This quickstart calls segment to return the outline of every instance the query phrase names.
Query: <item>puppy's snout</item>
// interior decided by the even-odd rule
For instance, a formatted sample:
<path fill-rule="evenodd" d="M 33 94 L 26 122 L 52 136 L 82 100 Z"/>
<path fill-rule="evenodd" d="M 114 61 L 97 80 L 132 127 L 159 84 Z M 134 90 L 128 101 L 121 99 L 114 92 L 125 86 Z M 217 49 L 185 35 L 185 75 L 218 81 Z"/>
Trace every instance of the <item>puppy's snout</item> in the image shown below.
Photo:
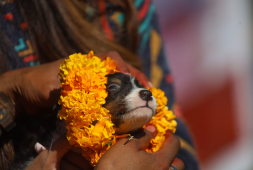
<path fill-rule="evenodd" d="M 139 93 L 140 97 L 144 100 L 151 101 L 152 99 L 152 93 L 148 90 L 141 90 Z"/>

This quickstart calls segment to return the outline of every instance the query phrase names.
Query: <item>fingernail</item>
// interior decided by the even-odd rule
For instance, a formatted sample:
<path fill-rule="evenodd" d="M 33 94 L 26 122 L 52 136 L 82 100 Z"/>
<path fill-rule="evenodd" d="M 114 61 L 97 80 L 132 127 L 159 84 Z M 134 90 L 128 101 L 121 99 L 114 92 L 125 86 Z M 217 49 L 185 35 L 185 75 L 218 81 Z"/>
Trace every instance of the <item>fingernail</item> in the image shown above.
<path fill-rule="evenodd" d="M 156 132 L 156 127 L 152 125 L 148 125 L 144 128 L 146 129 L 152 133 Z"/>
<path fill-rule="evenodd" d="M 150 88 L 153 88 L 153 84 L 149 81 L 148 80 L 148 84 Z"/>
<path fill-rule="evenodd" d="M 34 148 L 37 153 L 41 153 L 43 151 L 47 149 L 44 147 L 44 146 L 37 142 L 34 147 Z"/>
<path fill-rule="evenodd" d="M 131 73 L 127 72 L 124 72 L 126 73 L 122 73 L 126 75 L 131 76 Z"/>

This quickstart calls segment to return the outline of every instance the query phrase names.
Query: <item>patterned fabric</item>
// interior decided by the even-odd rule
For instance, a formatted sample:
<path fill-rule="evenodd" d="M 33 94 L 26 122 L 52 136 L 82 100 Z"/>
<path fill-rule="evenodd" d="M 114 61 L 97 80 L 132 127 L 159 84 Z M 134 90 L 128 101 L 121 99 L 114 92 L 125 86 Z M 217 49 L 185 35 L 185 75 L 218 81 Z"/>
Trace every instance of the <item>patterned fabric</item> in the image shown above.
<path fill-rule="evenodd" d="M 9 96 L 2 92 L 0 92 L 0 125 L 7 131 L 9 131 L 17 125 L 13 122 L 14 118 L 14 114 L 13 114 L 15 111 L 14 105 L 13 105 Z"/>
<path fill-rule="evenodd" d="M 32 44 L 31 43 L 29 39 L 29 35 L 27 30 L 28 26 L 27 25 L 21 17 L 13 0 L 8 0 L 6 1 L 0 1 L 0 10 L 1 14 L 0 15 L 0 29 L 3 34 L 1 38 L 7 39 L 10 43 L 14 45 L 14 47 L 6 44 L 1 43 L 1 49 L 8 48 L 11 53 L 9 58 L 6 57 L 6 61 L 7 61 L 10 67 L 10 69 L 16 69 L 24 67 L 29 66 L 39 65 L 40 63 L 38 59 L 33 50 Z"/>
<path fill-rule="evenodd" d="M 179 158 L 183 160 L 185 164 L 185 170 L 195 170 L 199 169 L 196 155 L 191 138 L 185 124 L 183 122 L 179 107 L 175 102 L 173 90 L 173 79 L 170 73 L 160 33 L 154 4 L 153 4 L 152 0 L 135 0 L 134 4 L 138 12 L 138 20 L 140 21 L 140 25 L 138 31 L 140 38 L 138 53 L 143 63 L 144 72 L 151 81 L 154 86 L 162 89 L 168 98 L 168 105 L 174 112 L 177 116 L 178 126 L 175 134 L 180 138 L 181 144 L 181 148 L 177 156 Z M 11 69 L 15 69 L 28 66 L 40 65 L 40 63 L 33 50 L 27 30 L 27 24 L 22 19 L 16 8 L 15 3 L 11 0 L 3 1 L 0 5 L 1 6 L 0 10 L 3 14 L 0 14 L 0 31 L 4 32 L 5 38 L 8 38 L 10 42 L 15 46 L 11 49 L 9 48 L 12 58 L 6 58 L 7 62 L 9 61 L 9 65 Z M 116 6 L 103 0 L 98 0 L 98 10 L 101 14 L 106 11 L 105 15 L 101 15 L 101 25 L 106 35 L 109 40 L 116 41 L 120 38 L 119 33 L 124 31 L 124 26 L 125 18 L 124 14 L 118 11 L 114 12 L 113 8 L 118 8 Z M 96 12 L 96 10 L 88 7 L 87 10 L 91 18 Z M 0 49 L 5 48 L 5 45 L 0 41 Z M 1 40 L 1 33 L 0 38 Z"/>

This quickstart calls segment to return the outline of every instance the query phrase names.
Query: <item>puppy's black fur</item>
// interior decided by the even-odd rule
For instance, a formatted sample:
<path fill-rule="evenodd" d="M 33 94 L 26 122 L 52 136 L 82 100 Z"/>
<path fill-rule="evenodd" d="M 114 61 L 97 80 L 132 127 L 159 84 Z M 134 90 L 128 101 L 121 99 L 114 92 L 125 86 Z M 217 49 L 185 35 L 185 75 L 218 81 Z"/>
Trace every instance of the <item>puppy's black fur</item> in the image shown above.
<path fill-rule="evenodd" d="M 0 170 L 19 170 L 24 169 L 29 165 L 28 161 L 37 155 L 34 149 L 34 145 L 38 141 L 45 145 L 52 136 L 52 130 L 56 129 L 57 111 L 55 114 L 49 117 L 41 116 L 32 116 L 24 114 L 21 115 L 16 118 L 17 120 L 16 122 L 17 126 L 13 129 L 7 133 L 1 126 L 1 131 L 2 133 L 0 137 Z"/>

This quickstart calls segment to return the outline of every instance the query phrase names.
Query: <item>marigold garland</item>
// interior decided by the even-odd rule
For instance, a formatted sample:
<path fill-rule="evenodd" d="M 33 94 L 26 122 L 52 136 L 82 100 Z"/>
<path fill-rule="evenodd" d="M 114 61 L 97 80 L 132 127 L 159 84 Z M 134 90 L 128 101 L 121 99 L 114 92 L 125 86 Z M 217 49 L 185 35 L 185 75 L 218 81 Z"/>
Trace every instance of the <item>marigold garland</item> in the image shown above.
<path fill-rule="evenodd" d="M 111 120 L 111 116 L 108 110 L 101 106 L 106 103 L 104 102 L 107 95 L 106 88 L 107 78 L 105 75 L 118 72 L 115 61 L 107 57 L 106 60 L 102 61 L 91 52 L 86 55 L 79 54 L 81 53 L 71 55 L 60 65 L 61 87 L 62 89 L 59 104 L 63 106 L 59 113 L 60 119 L 64 119 L 66 123 L 67 133 L 67 138 L 71 145 L 82 148 L 84 156 L 94 167 L 102 155 L 115 143 L 118 138 L 126 137 L 128 134 L 119 136 L 115 134 L 115 127 Z M 158 133 L 156 137 L 151 140 L 152 147 L 145 150 L 148 152 L 154 152 L 159 149 L 165 139 L 164 135 L 168 129 L 171 133 L 175 132 L 177 124 L 172 111 L 168 110 L 167 103 L 167 99 L 164 95 L 164 92 L 159 89 L 152 88 L 151 91 L 157 102 L 157 109 L 156 114 L 148 124 L 152 124 L 156 126 Z"/>

